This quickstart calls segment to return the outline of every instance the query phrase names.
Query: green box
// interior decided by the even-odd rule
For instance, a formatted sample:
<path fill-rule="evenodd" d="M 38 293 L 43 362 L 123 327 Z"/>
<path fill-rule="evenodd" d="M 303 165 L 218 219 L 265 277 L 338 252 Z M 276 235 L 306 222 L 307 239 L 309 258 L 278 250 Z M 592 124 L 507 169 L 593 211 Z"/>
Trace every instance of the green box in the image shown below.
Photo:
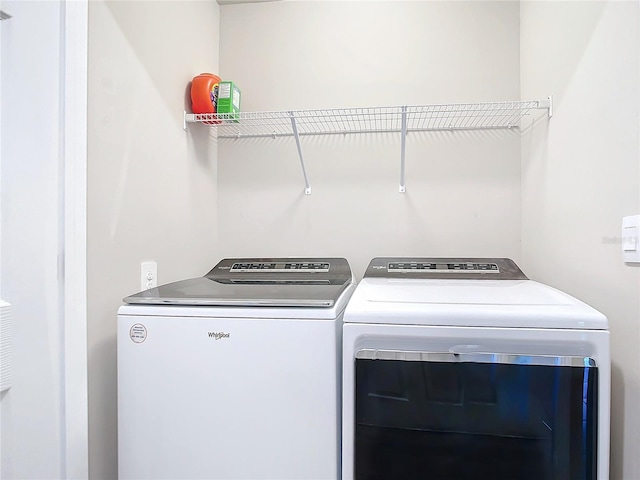
<path fill-rule="evenodd" d="M 228 114 L 229 118 L 238 123 L 238 118 L 240 110 L 240 101 L 241 93 L 239 88 L 232 81 L 221 81 L 218 86 L 217 111 L 218 114 Z"/>

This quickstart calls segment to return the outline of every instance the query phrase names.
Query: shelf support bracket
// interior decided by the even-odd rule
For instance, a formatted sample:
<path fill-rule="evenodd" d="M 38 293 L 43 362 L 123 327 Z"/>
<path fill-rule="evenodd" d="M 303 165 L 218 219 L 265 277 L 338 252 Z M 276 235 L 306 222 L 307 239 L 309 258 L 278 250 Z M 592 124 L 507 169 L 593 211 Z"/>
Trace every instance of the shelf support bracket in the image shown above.
<path fill-rule="evenodd" d="M 399 193 L 406 193 L 405 178 L 405 152 L 406 146 L 407 124 L 407 107 L 402 105 L 402 114 L 401 121 L 402 119 L 401 144 L 401 163 L 400 180 Z"/>
<path fill-rule="evenodd" d="M 549 96 L 546 100 L 543 100 L 539 101 L 539 107 L 543 109 L 547 109 L 548 111 L 548 118 L 551 118 L 553 115 L 553 96 Z"/>
<path fill-rule="evenodd" d="M 292 128 L 297 148 L 305 183 L 305 194 L 310 196 L 311 192 L 311 188 L 308 181 L 303 155 L 300 142 L 299 134 L 297 128 L 295 116 L 294 111 L 289 112 L 291 120 Z"/>

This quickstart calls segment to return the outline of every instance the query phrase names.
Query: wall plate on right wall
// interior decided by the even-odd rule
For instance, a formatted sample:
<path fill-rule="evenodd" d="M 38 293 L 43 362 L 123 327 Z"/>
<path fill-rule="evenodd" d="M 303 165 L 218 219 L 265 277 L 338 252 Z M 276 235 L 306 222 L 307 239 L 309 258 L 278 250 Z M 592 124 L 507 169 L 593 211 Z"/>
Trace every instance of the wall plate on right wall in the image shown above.
<path fill-rule="evenodd" d="M 623 217 L 621 237 L 622 241 L 622 248 L 623 258 L 625 263 L 640 263 L 640 215 L 629 216 Z"/>

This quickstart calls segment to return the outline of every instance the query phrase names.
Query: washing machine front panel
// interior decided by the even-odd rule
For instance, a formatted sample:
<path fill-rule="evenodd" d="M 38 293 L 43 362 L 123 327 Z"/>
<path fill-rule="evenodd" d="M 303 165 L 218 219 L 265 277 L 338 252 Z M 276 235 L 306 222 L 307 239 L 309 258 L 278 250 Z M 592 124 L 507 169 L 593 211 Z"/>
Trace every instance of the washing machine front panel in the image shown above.
<path fill-rule="evenodd" d="M 533 478 L 540 480 L 561 478 L 569 480 L 606 479 L 608 470 L 610 371 L 608 331 L 549 329 L 363 324 L 344 324 L 343 335 L 343 480 L 371 480 L 381 478 L 414 478 L 420 471 L 420 478 L 445 480 Z"/>
<path fill-rule="evenodd" d="M 221 318 L 120 315 L 118 319 L 118 386 L 119 476 L 121 480 L 170 479 L 335 480 L 339 474 L 339 392 L 338 385 L 340 362 L 338 350 L 341 320 L 254 319 L 249 317 Z"/>

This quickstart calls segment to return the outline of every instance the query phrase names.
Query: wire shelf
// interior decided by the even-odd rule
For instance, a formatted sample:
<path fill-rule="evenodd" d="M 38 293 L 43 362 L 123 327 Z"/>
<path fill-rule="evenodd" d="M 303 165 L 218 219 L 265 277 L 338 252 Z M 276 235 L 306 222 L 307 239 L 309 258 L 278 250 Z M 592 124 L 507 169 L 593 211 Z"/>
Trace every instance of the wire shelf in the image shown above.
<path fill-rule="evenodd" d="M 455 130 L 496 129 L 518 127 L 521 119 L 537 110 L 546 109 L 551 115 L 551 101 L 547 100 L 446 104 L 382 107 L 254 112 L 241 112 L 237 114 L 185 114 L 185 123 L 202 123 L 217 128 L 219 138 L 296 136 L 295 129 L 299 136 L 362 133 L 386 133 Z M 403 131 L 403 119 L 407 124 Z"/>
<path fill-rule="evenodd" d="M 300 136 L 317 135 L 328 135 L 358 133 L 401 133 L 400 178 L 399 192 L 405 193 L 405 155 L 406 137 L 408 132 L 417 132 L 451 130 L 503 129 L 519 127 L 521 119 L 537 110 L 547 110 L 548 117 L 552 116 L 553 110 L 552 97 L 542 100 L 494 102 L 382 107 L 279 111 L 255 112 L 241 112 L 237 114 L 189 114 L 184 112 L 184 129 L 188 123 L 201 123 L 217 128 L 218 138 L 294 137 L 303 174 L 306 194 L 311 194 L 311 187 L 308 179 L 300 140 Z"/>

